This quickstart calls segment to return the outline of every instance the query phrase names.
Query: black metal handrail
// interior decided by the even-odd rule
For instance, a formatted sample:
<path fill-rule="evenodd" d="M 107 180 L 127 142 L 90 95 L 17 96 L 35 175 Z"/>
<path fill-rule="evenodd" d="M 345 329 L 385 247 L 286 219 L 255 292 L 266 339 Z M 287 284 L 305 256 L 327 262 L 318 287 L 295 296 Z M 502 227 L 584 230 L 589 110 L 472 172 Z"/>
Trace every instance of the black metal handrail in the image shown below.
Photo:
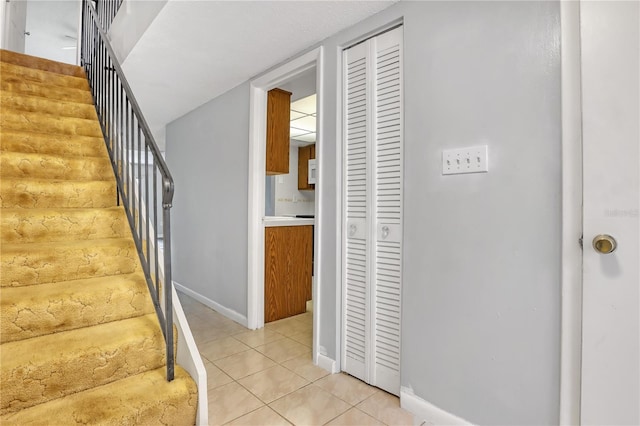
<path fill-rule="evenodd" d="M 88 77 L 97 113 L 116 177 L 118 189 L 118 204 L 124 206 L 147 283 L 166 343 L 167 381 L 174 380 L 173 316 L 172 295 L 170 213 L 174 191 L 173 179 L 124 74 L 106 34 L 104 23 L 113 19 L 118 9 L 108 5 L 109 1 L 99 0 L 97 9 L 91 0 L 83 0 L 81 55 L 81 63 Z M 160 219 L 162 223 L 162 237 L 158 233 Z M 162 239 L 164 253 L 160 253 L 159 243 Z M 120 4 L 122 0 L 110 0 L 115 4 Z M 100 17 L 99 13 L 106 13 L 107 17 Z M 162 217 L 157 215 L 161 207 Z M 161 198 L 157 197 L 160 188 Z"/>

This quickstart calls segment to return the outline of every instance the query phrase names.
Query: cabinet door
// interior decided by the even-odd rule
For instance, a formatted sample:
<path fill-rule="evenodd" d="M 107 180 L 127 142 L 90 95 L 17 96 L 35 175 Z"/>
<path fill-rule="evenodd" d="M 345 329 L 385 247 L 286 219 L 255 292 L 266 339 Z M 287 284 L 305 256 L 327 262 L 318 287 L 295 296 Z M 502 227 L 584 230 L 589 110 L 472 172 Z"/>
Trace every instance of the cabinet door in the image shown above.
<path fill-rule="evenodd" d="M 312 276 L 312 226 L 291 226 L 287 227 L 265 227 L 265 323 L 306 312 L 306 303 L 308 299 Z"/>
<path fill-rule="evenodd" d="M 291 93 L 277 88 L 268 91 L 267 108 L 267 125 L 266 148 L 266 175 L 289 174 L 289 155 L 290 133 L 290 103 Z"/>
<path fill-rule="evenodd" d="M 308 161 L 311 159 L 315 159 L 315 144 L 309 145 L 299 148 L 298 153 L 298 190 L 314 190 L 316 185 L 308 183 L 308 175 L 309 171 L 308 166 Z"/>

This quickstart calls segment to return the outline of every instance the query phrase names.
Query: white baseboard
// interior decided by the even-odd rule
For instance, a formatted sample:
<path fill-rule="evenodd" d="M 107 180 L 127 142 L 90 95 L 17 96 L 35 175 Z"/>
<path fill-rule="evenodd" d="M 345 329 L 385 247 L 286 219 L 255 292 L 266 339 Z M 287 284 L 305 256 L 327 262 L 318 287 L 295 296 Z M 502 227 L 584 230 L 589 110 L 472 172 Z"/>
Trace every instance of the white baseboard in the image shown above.
<path fill-rule="evenodd" d="M 318 353 L 317 358 L 318 363 L 317 364 L 319 367 L 324 369 L 328 371 L 333 374 L 338 372 L 337 370 L 337 366 L 336 361 L 332 359 L 325 355 Z"/>
<path fill-rule="evenodd" d="M 223 306 L 216 302 L 174 281 L 173 282 L 175 288 L 179 291 L 195 299 L 228 318 L 246 327 L 248 326 L 248 321 L 246 316 L 239 313 L 233 310 Z"/>
<path fill-rule="evenodd" d="M 415 395 L 412 389 L 407 387 L 401 387 L 401 393 L 400 397 L 401 407 L 412 413 L 415 416 L 416 424 L 437 425 L 470 425 L 473 424 L 432 404 Z"/>

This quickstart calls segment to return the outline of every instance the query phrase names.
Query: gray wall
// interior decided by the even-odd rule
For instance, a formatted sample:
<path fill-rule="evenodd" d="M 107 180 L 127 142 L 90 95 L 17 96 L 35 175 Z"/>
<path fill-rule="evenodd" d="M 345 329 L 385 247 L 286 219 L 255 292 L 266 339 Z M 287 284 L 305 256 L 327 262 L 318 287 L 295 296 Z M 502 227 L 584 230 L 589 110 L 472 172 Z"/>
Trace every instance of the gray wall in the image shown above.
<path fill-rule="evenodd" d="M 339 359 L 338 298 L 340 288 L 336 255 L 340 220 L 336 212 L 340 195 L 336 113 L 341 48 L 395 20 L 404 19 L 405 175 L 402 358 L 401 386 L 411 387 L 417 396 L 477 424 L 549 424 L 558 423 L 560 338 L 560 227 L 561 221 L 559 3 L 545 2 L 402 2 L 324 41 L 324 74 L 323 145 L 317 146 L 322 187 L 315 196 L 321 204 L 321 261 L 320 304 L 320 346 L 329 357 Z M 174 170 L 180 164 L 177 194 L 186 190 L 194 193 L 186 207 L 176 202 L 176 216 L 189 236 L 176 241 L 176 252 L 190 250 L 176 259 L 177 281 L 184 277 L 190 287 L 239 312 L 246 313 L 246 165 L 248 161 L 246 112 L 241 121 L 245 127 L 233 129 L 232 112 L 248 106 L 248 91 L 244 85 L 169 126 L 167 156 Z M 489 174 L 441 176 L 441 149 L 477 145 L 489 145 Z M 200 239 L 214 239 L 222 230 L 204 220 L 218 221 L 223 215 L 206 196 L 202 201 L 185 183 L 206 180 L 209 193 L 231 204 L 234 214 L 225 215 L 225 228 L 235 228 L 236 243 L 229 247 L 212 242 L 208 252 L 234 262 L 231 273 L 202 252 Z M 199 159 L 212 152 L 219 160 L 232 153 L 236 161 L 225 161 L 221 171 Z M 228 288 L 203 285 L 222 275 Z M 186 121 L 200 127 L 199 131 L 187 130 Z M 224 175 L 223 188 L 211 185 Z"/>
<path fill-rule="evenodd" d="M 167 125 L 167 144 L 166 159 L 175 180 L 175 199 L 172 211 L 173 265 L 173 279 L 179 283 L 227 308 L 234 310 L 243 316 L 247 316 L 247 289 L 248 153 L 249 99 L 249 86 L 246 82 Z"/>

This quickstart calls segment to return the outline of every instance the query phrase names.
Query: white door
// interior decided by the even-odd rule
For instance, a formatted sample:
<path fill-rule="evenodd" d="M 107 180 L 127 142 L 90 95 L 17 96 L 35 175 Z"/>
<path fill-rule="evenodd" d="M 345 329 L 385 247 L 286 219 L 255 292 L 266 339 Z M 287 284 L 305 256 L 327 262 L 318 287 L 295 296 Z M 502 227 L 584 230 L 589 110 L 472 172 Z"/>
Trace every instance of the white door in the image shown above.
<path fill-rule="evenodd" d="M 27 13 L 27 0 L 12 0 L 10 1 L 6 1 L 5 10 L 5 21 L 3 24 L 3 49 L 9 50 L 20 53 L 24 53 L 25 49 L 25 37 Z"/>
<path fill-rule="evenodd" d="M 580 4 L 582 69 L 584 198 L 583 311 L 581 423 L 597 425 L 640 425 L 640 309 L 639 239 L 640 99 L 640 56 L 640 6 L 638 2 L 585 1 Z M 607 235 L 613 238 L 617 246 L 611 254 L 603 254 L 594 248 L 593 239 L 600 234 L 600 250 L 607 251 L 611 248 Z"/>
<path fill-rule="evenodd" d="M 396 28 L 344 51 L 344 110 L 345 114 L 344 151 L 345 164 L 344 177 L 344 200 L 345 212 L 343 276 L 343 370 L 371 384 L 398 395 L 400 388 L 401 247 L 402 221 L 402 28 Z"/>

